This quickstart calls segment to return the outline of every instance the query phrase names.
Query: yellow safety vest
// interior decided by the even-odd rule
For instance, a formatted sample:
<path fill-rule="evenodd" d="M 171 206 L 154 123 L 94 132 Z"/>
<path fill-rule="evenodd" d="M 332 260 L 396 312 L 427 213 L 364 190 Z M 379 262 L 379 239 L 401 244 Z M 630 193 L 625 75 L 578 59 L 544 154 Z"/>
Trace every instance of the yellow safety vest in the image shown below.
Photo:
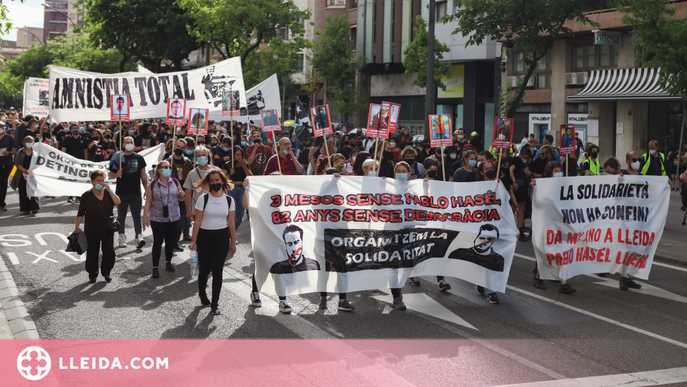
<path fill-rule="evenodd" d="M 648 171 L 650 162 L 651 161 L 647 161 L 648 157 L 651 157 L 646 153 L 642 155 L 642 157 L 644 161 L 644 165 L 641 171 L 640 172 L 641 175 L 646 175 Z M 666 175 L 664 164 L 665 157 L 664 156 L 661 152 L 658 152 L 659 156 L 660 156 L 661 168 L 661 175 L 664 176 Z"/>
<path fill-rule="evenodd" d="M 598 175 L 600 171 L 600 164 L 598 159 L 594 160 L 594 162 L 593 163 L 591 158 L 589 158 L 584 161 L 583 166 L 584 164 L 588 165 L 588 167 L 590 175 Z"/>

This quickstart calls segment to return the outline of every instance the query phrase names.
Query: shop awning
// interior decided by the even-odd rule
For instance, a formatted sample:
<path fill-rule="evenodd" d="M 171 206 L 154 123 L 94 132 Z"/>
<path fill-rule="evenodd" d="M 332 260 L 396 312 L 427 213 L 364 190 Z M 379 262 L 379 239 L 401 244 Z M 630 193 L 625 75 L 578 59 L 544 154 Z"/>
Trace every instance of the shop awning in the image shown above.
<path fill-rule="evenodd" d="M 643 68 L 631 68 L 629 69 L 597 70 L 591 71 L 588 81 L 583 90 L 576 94 L 566 98 L 569 100 L 655 100 L 678 99 L 680 98 L 669 94 L 658 85 L 658 75 L 659 69 L 653 68 L 649 69 Z"/>

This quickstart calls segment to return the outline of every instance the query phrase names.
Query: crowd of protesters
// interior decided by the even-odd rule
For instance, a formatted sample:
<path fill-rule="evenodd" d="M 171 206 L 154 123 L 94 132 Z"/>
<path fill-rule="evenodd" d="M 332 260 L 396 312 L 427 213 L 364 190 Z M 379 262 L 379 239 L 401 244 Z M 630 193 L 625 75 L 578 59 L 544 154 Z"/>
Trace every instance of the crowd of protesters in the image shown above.
<path fill-rule="evenodd" d="M 67 198 L 79 204 L 76 232 L 80 232 L 81 219 L 86 218 L 84 230 L 89 240 L 86 269 L 92 283 L 98 276 L 98 251 L 102 246 L 103 256 L 100 272 L 109 283 L 112 279 L 110 272 L 114 263 L 114 245 L 126 247 L 125 225 L 128 212 L 133 222 L 136 249 L 146 245 L 141 231 L 150 226 L 153 232 L 151 277 L 160 278 L 160 256 L 165 245 L 165 271 L 174 272 L 173 253 L 183 251 L 179 243 L 184 240 L 199 251 L 199 295 L 202 305 L 210 306 L 213 313 L 219 314 L 218 305 L 222 266 L 227 255 L 235 251 L 236 231 L 241 224 L 247 204 L 245 192 L 249 177 L 269 174 L 296 175 L 376 176 L 404 181 L 420 179 L 460 183 L 493 180 L 499 180 L 509 194 L 521 241 L 528 241 L 532 229 L 524 225 L 531 214 L 532 192 L 538 178 L 611 174 L 681 176 L 683 211 L 687 206 L 686 160 L 674 149 L 666 155 L 658 151 L 658 141 L 649 141 L 647 152 L 628 152 L 623 162 L 611 156 L 601 160 L 599 147 L 593 143 L 582 144 L 578 137 L 570 141 L 576 151 L 568 156 L 561 155 L 551 135 L 545 135 L 541 145 L 531 133 L 502 153 L 500 166 L 497 148 L 484 149 L 484 139 L 477 133 L 459 129 L 453 133 L 451 145 L 444 148 L 432 147 L 429 140 L 411 134 L 403 125 L 385 141 L 367 138 L 363 129 L 348 130 L 339 125 L 331 135 L 316 138 L 293 130 L 266 132 L 252 123 L 210 122 L 207 135 L 188 135 L 186 126 L 169 126 L 162 119 L 125 121 L 119 130 L 119 122 L 70 122 L 54 123 L 29 115 L 24 117 L 11 110 L 0 115 L 0 178 L 7 179 L 15 166 L 17 170 L 10 186 L 19 191 L 21 214 L 36 214 L 40 208 L 38 197 L 28 197 L 26 184 L 35 142 L 52 146 L 76 158 L 96 162 L 109 161 L 109 175 L 95 173 L 90 176 L 93 187 L 79 198 Z M 156 166 L 150 182 L 145 171 L 146 161 L 138 152 L 164 143 L 165 155 Z M 101 224 L 114 217 L 113 206 L 118 208 L 118 238 Z M 499 303 L 497 292 L 477 286 L 477 291 L 493 303 Z M 392 289 L 394 308 L 405 310 L 400 289 Z M 642 287 L 625 275 L 620 281 L 621 290 Z M 350 311 L 356 309 L 340 293 L 339 310 Z M 6 211 L 6 184 L 0 187 L 0 211 Z M 208 298 L 205 288 L 210 272 L 214 276 L 212 298 Z M 567 294 L 576 292 L 572 286 L 562 280 L 559 292 Z M 254 278 L 251 305 L 261 306 Z M 535 267 L 534 287 L 544 289 L 545 285 Z M 440 291 L 448 291 L 450 286 L 443 277 L 437 277 Z M 280 312 L 291 312 L 285 297 L 280 297 Z M 114 193 L 105 182 L 106 178 L 118 180 Z M 409 278 L 410 285 L 420 286 L 418 278 Z M 326 292 L 319 306 L 326 308 Z"/>

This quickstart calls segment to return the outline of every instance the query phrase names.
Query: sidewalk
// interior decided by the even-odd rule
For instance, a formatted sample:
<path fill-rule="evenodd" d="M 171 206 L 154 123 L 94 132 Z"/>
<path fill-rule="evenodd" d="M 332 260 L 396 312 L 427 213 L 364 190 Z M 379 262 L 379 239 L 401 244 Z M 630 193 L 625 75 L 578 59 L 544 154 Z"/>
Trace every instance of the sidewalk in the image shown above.
<path fill-rule="evenodd" d="M 5 264 L 4 260 L 0 257 L 0 303 L 2 307 L 0 309 L 0 339 L 38 339 L 39 337 L 34 323 L 31 317 L 27 312 L 25 307 L 19 296 L 17 288 L 12 276 Z"/>
<path fill-rule="evenodd" d="M 683 226 L 682 221 L 685 213 L 681 209 L 681 198 L 679 192 L 673 191 L 671 194 L 669 209 L 663 235 L 659 243 L 655 257 L 656 261 L 682 266 L 687 266 L 687 226 Z"/>

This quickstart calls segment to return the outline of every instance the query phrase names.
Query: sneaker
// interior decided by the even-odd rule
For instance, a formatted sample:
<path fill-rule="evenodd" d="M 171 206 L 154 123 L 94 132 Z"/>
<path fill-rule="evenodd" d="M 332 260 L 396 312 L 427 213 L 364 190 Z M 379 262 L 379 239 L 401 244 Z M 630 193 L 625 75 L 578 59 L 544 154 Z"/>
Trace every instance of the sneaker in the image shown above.
<path fill-rule="evenodd" d="M 19 214 L 22 215 L 28 215 L 31 213 L 28 211 L 23 211 Z"/>
<path fill-rule="evenodd" d="M 451 286 L 443 279 L 441 280 L 440 280 L 438 284 L 439 286 L 439 290 L 443 292 L 446 292 L 451 289 Z"/>
<path fill-rule="evenodd" d="M 175 269 L 171 262 L 167 262 L 166 265 L 166 271 L 171 272 L 175 272 Z"/>
<path fill-rule="evenodd" d="M 355 310 L 355 306 L 351 305 L 348 301 L 344 299 L 345 300 L 339 300 L 338 309 L 338 310 L 345 311 L 350 311 L 348 312 Z"/>
<path fill-rule="evenodd" d="M 418 277 L 410 277 L 408 280 L 409 284 L 412 286 L 420 286 L 420 282 Z"/>
<path fill-rule="evenodd" d="M 492 304 L 498 304 L 500 303 L 497 293 L 489 293 L 487 296 L 487 300 Z"/>
<path fill-rule="evenodd" d="M 75 197 L 74 199 L 74 203 L 80 203 L 80 199 L 79 197 Z"/>
<path fill-rule="evenodd" d="M 124 234 L 119 234 L 119 247 L 122 248 L 126 247 L 126 235 Z"/>
<path fill-rule="evenodd" d="M 70 196 L 69 198 L 68 196 L 67 203 L 73 203 L 73 197 Z"/>
<path fill-rule="evenodd" d="M 202 306 L 206 307 L 211 305 L 211 301 L 208 298 L 206 294 L 200 294 L 199 297 L 201 302 L 201 306 Z"/>
<path fill-rule="evenodd" d="M 113 278 L 109 275 L 106 275 L 104 276 L 106 283 L 111 283 L 112 279 Z"/>
<path fill-rule="evenodd" d="M 153 268 L 152 271 L 152 278 L 158 278 L 160 277 L 159 273 L 159 269 L 157 268 Z"/>
<path fill-rule="evenodd" d="M 286 314 L 290 314 L 292 311 L 292 309 L 285 300 L 280 300 L 279 304 L 279 308 L 280 312 Z"/>
<path fill-rule="evenodd" d="M 519 231 L 520 236 L 519 237 L 519 241 L 527 242 L 528 240 L 528 238 L 524 231 L 524 228 L 520 228 Z"/>
<path fill-rule="evenodd" d="M 184 234 L 183 236 L 183 240 L 186 241 L 192 241 L 191 235 L 189 234 Z"/>
<path fill-rule="evenodd" d="M 535 288 L 542 289 L 546 289 L 545 285 L 543 281 L 544 280 L 538 279 L 540 278 L 535 278 L 533 284 Z"/>
<path fill-rule="evenodd" d="M 173 249 L 173 251 L 178 252 L 183 252 L 184 250 L 180 247 L 178 243 L 177 243 Z"/>
<path fill-rule="evenodd" d="M 94 275 L 89 275 L 89 282 L 92 284 L 96 283 L 97 279 L 97 273 L 94 277 Z"/>
<path fill-rule="evenodd" d="M 394 298 L 393 301 L 393 307 L 398 310 L 405 311 L 406 309 L 406 307 L 401 298 L 400 297 L 398 298 Z"/>
<path fill-rule="evenodd" d="M 34 215 L 38 213 L 40 211 L 38 210 L 33 210 L 31 211 L 33 215 L 34 213 Z"/>
<path fill-rule="evenodd" d="M 632 279 L 628 277 L 627 279 L 627 283 L 629 287 L 629 288 L 636 289 L 641 289 L 642 285 L 635 282 Z"/>
<path fill-rule="evenodd" d="M 325 297 L 321 297 L 319 304 L 319 308 L 322 309 L 327 309 L 327 298 Z"/>
<path fill-rule="evenodd" d="M 0 207 L 0 211 L 7 211 L 6 207 L 5 206 L 1 206 L 3 207 Z"/>
<path fill-rule="evenodd" d="M 629 289 L 628 278 L 622 277 L 620 278 L 619 284 L 620 290 L 625 291 L 626 291 Z"/>
<path fill-rule="evenodd" d="M 217 309 L 219 308 L 212 308 L 211 310 L 211 314 L 214 315 L 221 315 L 221 312 Z"/>
<path fill-rule="evenodd" d="M 483 296 L 485 295 L 485 291 L 483 287 L 479 286 L 476 286 L 476 290 L 479 295 Z"/>
<path fill-rule="evenodd" d="M 259 297 L 259 293 L 257 292 L 251 292 L 250 296 L 251 304 L 252 306 L 257 307 L 261 307 L 262 304 L 260 299 Z"/>
<path fill-rule="evenodd" d="M 566 283 L 567 284 L 562 284 L 559 290 L 559 293 L 567 294 L 571 294 L 576 292 L 576 289 Z"/>
<path fill-rule="evenodd" d="M 135 239 L 136 243 L 136 248 L 138 249 L 142 248 L 145 244 L 146 242 L 143 237 L 142 234 L 138 234 Z"/>

